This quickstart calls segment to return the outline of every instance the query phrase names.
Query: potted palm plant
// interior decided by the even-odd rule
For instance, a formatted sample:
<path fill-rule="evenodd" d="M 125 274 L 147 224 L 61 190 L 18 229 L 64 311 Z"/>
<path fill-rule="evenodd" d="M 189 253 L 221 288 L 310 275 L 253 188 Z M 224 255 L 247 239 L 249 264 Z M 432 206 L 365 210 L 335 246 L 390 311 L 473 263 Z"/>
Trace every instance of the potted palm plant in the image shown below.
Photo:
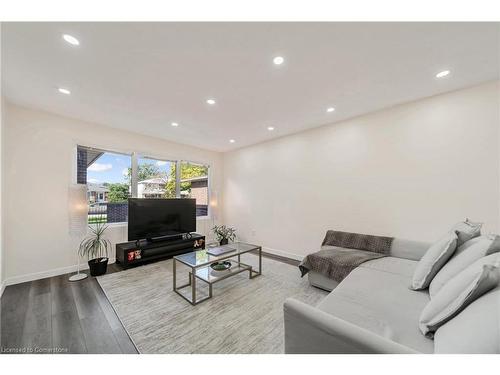
<path fill-rule="evenodd" d="M 87 257 L 91 276 L 99 276 L 105 274 L 107 270 L 108 258 L 108 249 L 111 248 L 111 244 L 109 240 L 103 238 L 104 234 L 108 227 L 105 223 L 104 217 L 100 217 L 95 220 L 95 225 L 89 227 L 92 234 L 81 242 L 78 252 L 80 256 Z"/>
<path fill-rule="evenodd" d="M 233 228 L 223 225 L 217 226 L 217 225 L 212 228 L 212 230 L 216 236 L 218 241 L 220 245 L 223 245 L 228 244 L 229 241 L 234 241 L 235 237 L 235 232 L 237 231 Z"/>

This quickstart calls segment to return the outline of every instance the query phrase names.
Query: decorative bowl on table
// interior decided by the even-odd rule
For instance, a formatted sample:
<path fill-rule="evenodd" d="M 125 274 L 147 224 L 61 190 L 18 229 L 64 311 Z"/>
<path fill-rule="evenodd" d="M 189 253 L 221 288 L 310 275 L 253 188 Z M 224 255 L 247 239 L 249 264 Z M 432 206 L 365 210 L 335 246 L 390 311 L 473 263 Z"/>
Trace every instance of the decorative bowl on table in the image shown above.
<path fill-rule="evenodd" d="M 231 262 L 227 261 L 223 261 L 219 262 L 215 262 L 211 264 L 210 265 L 210 266 L 213 271 L 220 272 L 225 271 L 230 269 L 232 265 Z"/>

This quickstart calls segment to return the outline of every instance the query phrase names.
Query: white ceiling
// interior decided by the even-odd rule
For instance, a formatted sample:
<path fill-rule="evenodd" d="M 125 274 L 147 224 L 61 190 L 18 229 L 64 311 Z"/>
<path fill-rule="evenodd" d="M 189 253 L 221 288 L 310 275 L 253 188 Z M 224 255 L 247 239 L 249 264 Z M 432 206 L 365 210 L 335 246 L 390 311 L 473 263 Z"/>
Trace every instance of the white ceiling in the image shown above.
<path fill-rule="evenodd" d="M 499 53 L 498 24 L 494 23 L 10 23 L 4 24 L 2 30 L 2 93 L 12 102 L 84 120 L 219 151 L 225 151 L 348 118 L 397 104 L 499 78 Z M 80 39 L 80 46 L 74 47 L 61 40 L 64 32 Z M 282 67 L 273 65 L 272 60 L 277 54 L 286 58 Z M 442 79 L 435 78 L 436 73 L 447 68 L 452 74 Z M 57 92 L 58 85 L 69 88 L 72 93 L 69 97 Z M 204 101 L 212 96 L 218 103 L 210 107 Z M 325 111 L 330 105 L 337 109 L 332 114 Z M 180 124 L 176 129 L 169 124 L 174 121 Z M 277 130 L 269 132 L 266 126 L 274 126 Z M 232 137 L 237 141 L 233 145 L 228 142 Z"/>

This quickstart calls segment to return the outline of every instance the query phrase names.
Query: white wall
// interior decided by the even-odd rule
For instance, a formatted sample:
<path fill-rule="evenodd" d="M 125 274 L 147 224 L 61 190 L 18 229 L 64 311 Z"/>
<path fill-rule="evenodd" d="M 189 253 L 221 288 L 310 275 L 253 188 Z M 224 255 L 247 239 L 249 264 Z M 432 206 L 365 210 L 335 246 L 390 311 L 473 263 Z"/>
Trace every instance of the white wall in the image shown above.
<path fill-rule="evenodd" d="M 68 235 L 68 187 L 74 177 L 74 148 L 78 143 L 124 152 L 138 151 L 170 159 L 186 159 L 211 164 L 212 188 L 218 192 L 219 215 L 227 224 L 235 226 L 241 239 L 261 244 L 269 251 L 299 257 L 318 248 L 326 230 L 335 229 L 427 240 L 435 239 L 457 221 L 466 217 L 485 222 L 486 231 L 499 232 L 500 193 L 499 150 L 499 96 L 497 82 L 479 86 L 403 105 L 354 119 L 285 137 L 221 155 L 217 153 L 20 107 L 7 102 L 2 136 L 3 220 L 3 276 L 9 284 L 72 271 L 76 263 L 76 244 Z M 126 227 L 112 227 L 109 236 L 113 243 L 126 240 Z M 201 220 L 198 230 L 206 234 L 213 222 Z"/>
<path fill-rule="evenodd" d="M 68 188 L 76 176 L 75 149 L 77 144 L 87 145 L 117 151 L 130 152 L 134 151 L 161 158 L 190 160 L 210 164 L 211 187 L 219 192 L 222 185 L 222 154 L 166 141 L 67 118 L 40 111 L 23 108 L 7 102 L 3 149 L 4 167 L 3 171 L 4 185 L 4 243 L 7 250 L 4 260 L 6 266 L 5 275 L 8 284 L 69 272 L 74 269 L 77 261 L 76 250 L 79 241 L 72 240 L 68 232 Z M 109 237 L 114 247 L 114 243 L 126 241 L 126 226 L 118 226 L 109 228 Z M 198 220 L 198 231 L 206 234 L 213 223 L 209 220 Z"/>
<path fill-rule="evenodd" d="M 3 214 L 2 199 L 3 195 L 2 176 L 3 170 L 2 165 L 3 161 L 2 154 L 4 119 L 5 115 L 4 106 L 5 104 L 3 96 L 0 95 L 0 297 L 2 296 L 5 286 L 5 268 L 3 238 Z"/>
<path fill-rule="evenodd" d="M 5 274 L 4 270 L 5 266 L 4 257 L 3 234 L 3 217 L 2 198 L 3 194 L 2 179 L 2 175 L 3 171 L 2 166 L 3 159 L 2 158 L 2 150 L 3 136 L 2 138 L 4 123 L 4 113 L 5 115 L 4 106 L 5 105 L 4 100 L 3 94 L 4 93 L 0 92 L 0 297 L 2 296 L 5 286 Z M 0 22 L 0 82 L 2 82 L 1 51 L 1 39 L 2 41 L 1 33 L 3 25 Z"/>
<path fill-rule="evenodd" d="M 269 251 L 300 257 L 318 248 L 327 229 L 332 229 L 433 241 L 458 221 L 466 217 L 484 222 L 486 231 L 499 232 L 499 96 L 497 83 L 488 83 L 479 86 L 406 104 L 332 125 L 322 127 L 224 154 L 224 216 L 226 223 L 236 227 L 241 239 L 264 245 Z"/>

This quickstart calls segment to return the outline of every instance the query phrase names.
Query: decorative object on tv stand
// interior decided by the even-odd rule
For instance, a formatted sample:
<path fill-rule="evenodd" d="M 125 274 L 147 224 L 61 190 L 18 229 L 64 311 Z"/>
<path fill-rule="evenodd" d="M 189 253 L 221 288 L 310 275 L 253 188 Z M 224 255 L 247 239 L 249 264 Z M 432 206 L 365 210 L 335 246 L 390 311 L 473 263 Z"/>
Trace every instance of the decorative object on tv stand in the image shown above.
<path fill-rule="evenodd" d="M 236 230 L 233 228 L 222 225 L 219 226 L 215 225 L 212 229 L 212 230 L 216 236 L 218 241 L 220 245 L 225 245 L 229 243 L 229 241 L 233 242 L 236 236 L 235 234 Z"/>
<path fill-rule="evenodd" d="M 102 215 L 98 215 L 95 225 L 89 227 L 91 231 L 92 235 L 83 240 L 80 245 L 79 254 L 87 257 L 91 276 L 99 276 L 105 274 L 107 270 L 108 258 L 108 249 L 111 248 L 111 244 L 109 240 L 103 238 L 104 234 L 108 227 L 105 223 L 106 218 Z"/>
<path fill-rule="evenodd" d="M 195 248 L 204 248 L 205 239 L 204 238 L 200 238 L 202 239 L 195 240 L 193 246 Z"/>
<path fill-rule="evenodd" d="M 69 194 L 68 199 L 69 207 L 69 234 L 76 247 L 76 238 L 79 242 L 82 237 L 86 235 L 87 231 L 88 203 L 87 205 L 87 186 L 84 184 L 73 184 L 69 186 Z M 77 273 L 70 276 L 68 281 L 77 281 L 85 279 L 88 275 L 84 272 L 80 272 L 80 256 L 77 256 Z"/>

